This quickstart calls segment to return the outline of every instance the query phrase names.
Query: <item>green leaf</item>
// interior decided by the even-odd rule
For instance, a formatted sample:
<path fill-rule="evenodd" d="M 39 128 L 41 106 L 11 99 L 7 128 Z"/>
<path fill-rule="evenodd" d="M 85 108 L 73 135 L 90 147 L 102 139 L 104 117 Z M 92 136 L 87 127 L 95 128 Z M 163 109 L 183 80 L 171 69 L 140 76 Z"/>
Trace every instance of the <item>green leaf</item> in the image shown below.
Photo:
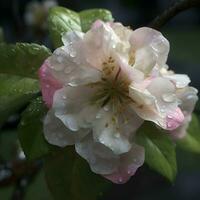
<path fill-rule="evenodd" d="M 177 172 L 176 157 L 175 147 L 174 143 L 170 140 L 168 136 L 166 134 L 168 133 L 163 132 L 156 127 L 152 124 L 148 123 L 145 123 L 139 130 L 137 134 L 137 142 L 145 148 L 145 161 L 149 167 L 158 172 L 164 176 L 171 181 L 174 181 Z"/>
<path fill-rule="evenodd" d="M 62 46 L 62 42 L 61 38 L 63 33 L 70 31 L 81 31 L 85 32 L 89 29 L 93 22 L 97 20 L 98 19 L 100 19 L 104 21 L 112 21 L 113 19 L 111 14 L 110 11 L 103 9 L 96 9 L 86 10 L 79 13 L 75 12 L 63 7 L 54 7 L 50 10 L 48 18 L 48 25 L 50 33 L 54 46 L 57 47 Z"/>
<path fill-rule="evenodd" d="M 23 150 L 27 158 L 27 159 L 32 160 L 39 158 L 45 155 L 49 152 L 49 146 L 50 146 L 46 141 L 43 134 L 43 119 L 45 115 L 47 110 L 42 101 L 39 97 L 38 98 L 32 101 L 32 102 L 23 113 L 22 116 L 19 126 L 19 139 Z"/>
<path fill-rule="evenodd" d="M 184 138 L 177 141 L 178 146 L 183 149 L 187 151 L 188 151 L 196 153 L 200 153 L 200 126 L 199 121 L 196 115 L 194 114 L 193 113 L 192 119 L 187 130 L 187 133 L 185 137 Z"/>
<path fill-rule="evenodd" d="M 45 171 L 47 183 L 52 194 L 55 199 L 64 200 L 95 200 L 103 195 L 103 192 L 108 189 L 112 184 L 102 177 L 93 173 L 90 169 L 86 161 L 77 155 L 72 147 L 68 147 L 66 148 L 60 149 L 53 154 L 49 155 L 45 160 Z"/>
<path fill-rule="evenodd" d="M 26 200 L 51 200 L 53 199 L 50 193 L 46 184 L 44 176 L 44 172 L 43 169 L 39 171 L 39 172 L 30 183 L 26 189 L 25 195 L 23 199 Z"/>
<path fill-rule="evenodd" d="M 39 68 L 44 61 L 51 53 L 49 49 L 44 46 L 39 45 L 35 44 L 21 43 L 17 43 L 16 45 L 0 43 L 0 73 L 4 73 L 23 76 L 24 77 L 36 78 L 38 77 L 37 73 Z"/>
<path fill-rule="evenodd" d="M 90 10 L 85 10 L 79 13 L 81 21 L 81 23 L 82 31 L 85 32 L 89 30 L 92 24 L 93 23 L 97 20 L 99 19 L 106 22 L 109 21 L 113 21 L 113 18 L 111 12 L 105 9 L 88 9 Z"/>
<path fill-rule="evenodd" d="M 80 19 L 78 13 L 75 12 L 63 7 L 54 7 L 51 9 L 50 10 L 48 18 L 48 25 L 50 33 L 54 46 L 57 47 L 62 46 L 62 44 L 61 37 L 64 32 L 72 31 L 73 30 L 77 31 L 81 31 Z"/>
<path fill-rule="evenodd" d="M 8 118 L 8 117 L 14 114 L 22 108 L 39 92 L 39 88 L 38 81 L 33 79 L 28 78 L 24 78 L 17 76 L 2 74 L 0 74 L 0 127 Z"/>

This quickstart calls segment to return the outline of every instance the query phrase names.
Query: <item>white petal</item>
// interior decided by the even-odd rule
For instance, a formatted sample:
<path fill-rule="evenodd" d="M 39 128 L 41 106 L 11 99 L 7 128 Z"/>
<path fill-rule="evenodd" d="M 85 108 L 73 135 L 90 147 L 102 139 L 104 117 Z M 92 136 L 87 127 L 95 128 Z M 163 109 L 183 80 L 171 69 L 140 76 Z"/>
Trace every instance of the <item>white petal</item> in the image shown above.
<path fill-rule="evenodd" d="M 88 84 L 86 83 L 95 82 L 99 80 L 100 80 L 101 75 L 99 71 L 88 64 L 85 57 L 84 56 L 84 50 L 82 44 L 82 38 L 75 40 L 75 36 L 72 35 L 76 33 L 75 32 L 71 32 L 71 34 L 69 34 L 63 38 L 64 41 L 67 45 L 59 48 L 54 51 L 52 55 L 52 56 L 49 57 L 47 61 L 52 75 L 62 83 L 66 85 L 70 84 L 71 85 Z M 69 41 L 66 40 L 68 39 Z M 72 40 L 74 39 L 75 41 Z"/>
<path fill-rule="evenodd" d="M 85 129 L 82 129 L 78 132 L 73 132 L 68 129 L 62 122 L 61 120 L 56 117 L 53 111 L 54 110 L 50 110 L 45 118 L 44 123 L 44 135 L 47 141 L 51 144 L 56 145 L 62 147 L 69 145 L 73 145 L 74 143 L 82 138 L 86 135 L 87 135 L 89 131 Z"/>
<path fill-rule="evenodd" d="M 90 64 L 94 67 L 100 69 L 98 70 L 102 70 L 102 63 L 107 60 L 109 56 L 112 56 L 112 54 L 116 54 L 119 50 L 121 54 L 123 50 L 122 48 L 123 44 L 120 40 L 120 39 L 109 25 L 105 23 L 100 24 L 102 25 L 96 28 L 92 29 L 85 34 L 84 41 L 84 53 L 85 57 Z"/>
<path fill-rule="evenodd" d="M 175 84 L 177 88 L 183 88 L 185 87 L 191 82 L 189 77 L 187 75 L 183 74 L 172 74 L 170 75 L 165 75 L 164 77 L 169 79 L 170 80 Z"/>
<path fill-rule="evenodd" d="M 166 61 L 168 56 L 169 50 L 169 43 L 167 39 L 159 32 L 153 29 L 145 27 L 141 27 L 143 28 L 136 29 L 132 34 L 130 41 L 134 49 L 138 50 L 145 47 L 149 47 L 149 52 L 150 50 L 152 55 L 153 53 L 152 59 L 151 57 L 150 63 L 153 63 L 154 60 L 154 58 L 157 64 L 162 66 Z"/>
<path fill-rule="evenodd" d="M 131 147 L 131 143 L 130 143 L 135 131 L 139 128 L 143 121 L 143 120 L 138 117 L 132 110 L 125 110 L 122 114 L 117 116 L 112 113 L 112 111 L 106 111 L 102 109 L 97 115 L 97 119 L 94 121 L 93 126 L 93 133 L 95 141 L 99 142 L 103 144 L 109 148 L 116 154 L 121 154 L 129 151 Z"/>
<path fill-rule="evenodd" d="M 83 32 L 75 31 L 70 31 L 72 32 L 67 32 L 62 35 L 62 41 L 65 46 L 69 46 L 70 45 L 74 42 L 81 42 L 83 40 L 84 34 Z"/>
<path fill-rule="evenodd" d="M 143 165 L 144 161 L 145 154 L 144 149 L 143 147 L 133 143 L 130 151 L 120 156 L 120 160 L 118 168 L 114 173 L 105 176 L 105 177 L 113 182 L 118 184 L 122 184 L 126 182 L 130 179 L 130 177 L 134 175 L 137 169 L 142 165 Z"/>
<path fill-rule="evenodd" d="M 185 115 L 190 115 L 193 111 L 196 103 L 198 99 L 197 93 L 199 92 L 194 88 L 192 87 L 186 87 L 180 90 L 177 90 L 177 94 L 176 92 L 178 99 L 179 97 L 180 103 L 180 107 L 183 111 Z"/>
<path fill-rule="evenodd" d="M 118 23 L 114 22 L 116 23 L 110 23 L 110 25 L 114 31 L 123 42 L 123 40 L 125 41 L 129 41 L 131 35 L 133 31 L 132 29 L 131 31 L 131 29 L 124 26 L 120 23 L 116 22 Z"/>
<path fill-rule="evenodd" d="M 146 74 L 150 74 L 149 73 L 153 68 L 156 64 L 156 59 L 154 53 L 152 52 L 150 47 L 149 46 L 145 46 L 145 47 L 138 49 L 135 53 L 135 61 L 134 68 L 135 68 L 141 71 Z"/>
<path fill-rule="evenodd" d="M 51 107 L 55 110 L 55 114 L 70 130 L 75 131 L 79 130 L 81 128 L 86 128 L 91 127 L 91 123 L 95 118 L 97 110 L 97 108 L 93 106 L 90 105 L 90 99 L 93 95 L 94 89 L 88 86 L 80 86 L 76 87 L 68 86 L 56 91 L 54 96 L 53 107 Z"/>
<path fill-rule="evenodd" d="M 91 169 L 94 173 L 103 174 L 109 174 L 114 172 L 117 168 L 119 160 L 118 156 L 117 156 L 108 148 L 102 144 L 98 143 L 93 141 L 92 135 L 89 135 L 79 142 L 75 144 L 76 152 L 85 159 L 87 160 L 91 168 Z"/>
<path fill-rule="evenodd" d="M 183 113 L 181 111 L 178 107 L 178 103 L 177 99 L 170 96 L 163 98 L 163 95 L 174 95 L 175 89 L 174 85 L 168 80 L 163 78 L 155 78 L 157 79 L 153 79 L 146 89 L 141 89 L 143 88 L 133 84 L 131 86 L 130 84 L 129 94 L 131 98 L 132 98 L 134 102 L 132 106 L 136 113 L 142 118 L 146 120 L 152 121 L 158 125 L 165 129 L 169 129 L 171 130 L 177 128 L 181 124 L 184 119 Z"/>

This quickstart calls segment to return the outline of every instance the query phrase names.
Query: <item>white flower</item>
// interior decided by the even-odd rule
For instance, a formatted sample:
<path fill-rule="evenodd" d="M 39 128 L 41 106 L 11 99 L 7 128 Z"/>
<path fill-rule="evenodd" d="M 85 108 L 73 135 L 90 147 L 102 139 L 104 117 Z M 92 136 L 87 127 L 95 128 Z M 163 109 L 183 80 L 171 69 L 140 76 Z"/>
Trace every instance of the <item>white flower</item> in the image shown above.
<path fill-rule="evenodd" d="M 187 90 L 189 81 L 188 77 L 184 75 L 180 75 L 170 74 L 165 65 L 169 50 L 169 43 L 160 32 L 149 28 L 141 28 L 133 31 L 125 27 L 119 23 L 104 23 L 101 21 L 96 21 L 87 33 L 77 32 L 72 32 L 64 34 L 62 38 L 64 46 L 56 49 L 52 56 L 47 59 L 40 70 L 40 75 L 43 97 L 50 109 L 44 121 L 44 133 L 46 138 L 49 143 L 63 147 L 67 145 L 75 145 L 77 153 L 87 160 L 93 172 L 100 174 L 116 183 L 123 183 L 127 181 L 144 162 L 144 148 L 134 143 L 134 139 L 137 129 L 141 126 L 144 120 L 152 121 L 162 128 L 171 131 L 176 129 L 184 122 L 184 115 L 181 109 L 180 100 L 185 93 L 181 94 L 179 91 Z"/>

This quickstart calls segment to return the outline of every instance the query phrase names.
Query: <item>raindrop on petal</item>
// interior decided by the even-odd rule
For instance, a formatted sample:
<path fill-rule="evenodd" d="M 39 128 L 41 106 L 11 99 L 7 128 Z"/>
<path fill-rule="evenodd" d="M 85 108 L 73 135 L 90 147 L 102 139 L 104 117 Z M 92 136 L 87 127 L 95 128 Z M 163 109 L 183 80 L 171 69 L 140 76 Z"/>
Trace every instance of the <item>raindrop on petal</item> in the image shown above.
<path fill-rule="evenodd" d="M 171 93 L 165 93 L 167 94 L 163 94 L 162 97 L 163 101 L 171 103 L 169 102 L 171 102 L 175 101 L 176 97 L 175 94 Z"/>

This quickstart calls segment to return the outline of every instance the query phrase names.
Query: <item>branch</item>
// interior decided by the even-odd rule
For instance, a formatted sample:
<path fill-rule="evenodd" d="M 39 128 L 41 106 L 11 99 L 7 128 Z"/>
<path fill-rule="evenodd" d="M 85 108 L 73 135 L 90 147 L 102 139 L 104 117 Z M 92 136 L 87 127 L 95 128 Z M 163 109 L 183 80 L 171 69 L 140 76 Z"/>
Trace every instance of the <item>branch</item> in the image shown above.
<path fill-rule="evenodd" d="M 24 160 L 20 160 L 16 161 L 10 162 L 4 165 L 0 165 L 0 187 L 11 185 L 15 183 L 22 178 L 28 177 L 36 173 L 40 169 L 41 165 L 41 163 L 37 162 L 32 162 L 30 163 Z"/>
<path fill-rule="evenodd" d="M 173 4 L 160 15 L 153 20 L 150 24 L 150 27 L 155 29 L 159 29 L 164 25 L 171 19 L 181 12 L 189 9 L 192 8 L 200 6 L 200 0 L 179 0 Z"/>

